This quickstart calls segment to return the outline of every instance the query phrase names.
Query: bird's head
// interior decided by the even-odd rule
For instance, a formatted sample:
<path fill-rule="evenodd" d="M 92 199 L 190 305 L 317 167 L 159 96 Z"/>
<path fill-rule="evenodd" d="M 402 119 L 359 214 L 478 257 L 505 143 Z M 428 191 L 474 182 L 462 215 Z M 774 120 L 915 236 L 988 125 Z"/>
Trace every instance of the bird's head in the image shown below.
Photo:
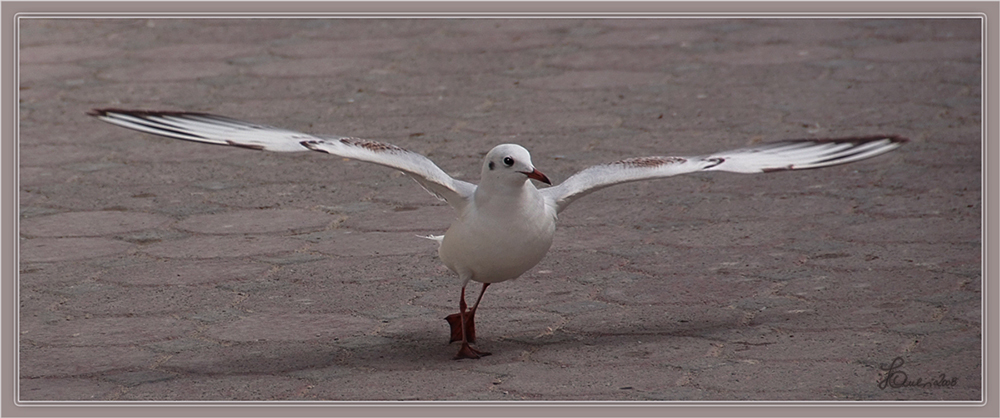
<path fill-rule="evenodd" d="M 493 148 L 485 157 L 481 178 L 484 183 L 488 182 L 516 187 L 523 185 L 529 179 L 534 179 L 548 184 L 552 184 L 547 177 L 533 166 L 529 152 L 521 146 L 513 144 L 502 144 Z"/>

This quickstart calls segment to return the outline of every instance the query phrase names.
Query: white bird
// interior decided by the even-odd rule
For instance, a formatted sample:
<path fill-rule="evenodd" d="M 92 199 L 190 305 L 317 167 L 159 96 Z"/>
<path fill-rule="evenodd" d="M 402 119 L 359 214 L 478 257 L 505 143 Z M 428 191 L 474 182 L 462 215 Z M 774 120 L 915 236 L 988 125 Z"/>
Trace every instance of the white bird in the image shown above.
<path fill-rule="evenodd" d="M 752 173 L 818 168 L 857 161 L 891 151 L 908 140 L 894 135 L 833 139 L 789 140 L 766 143 L 751 147 L 694 157 L 639 157 L 589 167 L 573 175 L 558 185 L 537 190 L 529 178 L 551 185 L 548 178 L 534 167 L 528 151 L 519 145 L 504 144 L 494 147 L 484 158 L 479 185 L 452 178 L 426 157 L 389 144 L 350 137 L 312 135 L 204 113 L 107 109 L 95 109 L 87 114 L 116 125 L 152 134 L 183 140 L 279 152 L 318 151 L 389 167 L 406 173 L 431 193 L 448 202 L 457 211 L 457 217 L 443 236 L 428 237 L 439 241 L 439 257 L 447 267 L 458 275 L 462 287 L 459 312 L 446 318 L 451 327 L 451 342 L 461 341 L 461 347 L 455 358 L 476 358 L 491 354 L 469 345 L 475 342 L 474 316 L 486 288 L 491 284 L 517 278 L 542 260 L 552 243 L 558 214 L 578 198 L 602 188 L 623 183 L 705 171 Z M 465 289 L 470 280 L 482 283 L 482 289 L 471 310 L 466 310 Z"/>

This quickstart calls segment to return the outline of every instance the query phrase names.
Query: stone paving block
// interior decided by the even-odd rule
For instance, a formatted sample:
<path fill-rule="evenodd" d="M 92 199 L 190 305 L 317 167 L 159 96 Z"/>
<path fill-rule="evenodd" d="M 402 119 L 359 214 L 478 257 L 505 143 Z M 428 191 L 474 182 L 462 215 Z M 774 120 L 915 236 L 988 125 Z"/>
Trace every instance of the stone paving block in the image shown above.
<path fill-rule="evenodd" d="M 507 314 L 503 314 L 484 305 L 477 313 L 476 321 L 477 327 L 477 339 L 480 335 L 488 341 L 499 341 L 510 340 L 530 344 L 543 343 L 549 336 L 558 331 L 565 321 L 565 314 L 543 309 L 517 310 Z M 447 335 L 448 328 L 436 325 L 440 331 Z M 457 308 L 448 312 L 457 313 Z M 577 309 L 580 311 L 596 309 Z M 588 303 L 585 301 L 577 303 Z"/>
<path fill-rule="evenodd" d="M 703 30 L 693 29 L 679 29 L 675 25 L 671 25 L 666 28 L 658 27 L 651 31 L 639 27 L 643 25 L 628 24 L 623 26 L 624 30 L 612 31 L 598 31 L 588 39 L 588 43 L 603 48 L 625 48 L 629 49 L 645 47 L 663 47 L 678 46 L 682 48 L 700 40 L 712 35 Z M 614 21 L 603 22 L 614 26 Z M 663 48 L 663 52 L 667 52 L 671 49 Z"/>
<path fill-rule="evenodd" d="M 242 342 L 247 341 L 294 341 L 320 339 L 325 339 L 333 336 L 342 337 L 368 333 L 374 330 L 376 326 L 375 321 L 369 319 L 344 315 L 283 313 L 277 314 L 273 312 L 264 311 L 259 313 L 251 314 L 230 324 L 212 326 L 206 331 L 206 335 L 222 340 Z"/>
<path fill-rule="evenodd" d="M 611 367 L 632 365 L 639 361 L 659 367 L 678 364 L 693 356 L 702 356 L 713 347 L 710 342 L 700 338 L 682 336 L 643 335 L 624 341 L 619 336 L 596 336 L 556 347 L 545 347 L 531 354 L 531 359 L 547 364 L 558 365 L 565 367 L 579 367 L 591 364 L 600 364 Z"/>
<path fill-rule="evenodd" d="M 830 392 L 852 384 L 851 382 L 861 379 L 875 381 L 868 369 L 861 365 L 843 365 L 839 362 L 825 361 L 806 363 L 764 362 L 759 363 L 750 361 L 731 363 L 717 368 L 702 370 L 692 374 L 691 383 L 717 396 L 722 392 L 736 391 L 738 398 L 751 399 L 761 392 L 774 393 L 775 398 L 786 399 L 781 393 L 816 393 L 814 400 L 831 400 Z M 768 379 L 761 379 L 755 374 L 749 374 L 745 371 L 762 364 L 772 369 Z M 818 375 L 824 377 L 818 380 L 809 378 Z M 788 396 L 795 399 L 801 395 Z"/>
<path fill-rule="evenodd" d="M 327 40 L 298 43 L 280 48 L 282 56 L 293 58 L 312 58 L 319 52 L 333 56 L 340 57 L 373 56 L 401 52 L 407 49 L 408 45 L 405 39 L 397 37 L 383 37 L 368 39 L 355 39 L 347 41 L 333 42 Z"/>
<path fill-rule="evenodd" d="M 23 400 L 42 401 L 94 401 L 114 397 L 120 389 L 117 384 L 92 379 L 38 378 L 36 379 L 22 379 L 19 383 L 19 388 Z"/>
<path fill-rule="evenodd" d="M 438 208 L 442 215 L 451 214 L 457 215 L 453 209 L 444 202 L 421 188 L 413 181 L 410 178 L 406 177 L 397 182 L 387 182 L 378 185 L 377 189 L 373 190 L 370 196 L 372 202 L 383 203 L 392 205 L 392 210 L 397 211 L 415 210 L 418 207 L 430 206 Z M 403 173 L 394 173 L 399 174 L 401 178 Z"/>
<path fill-rule="evenodd" d="M 626 88 L 632 85 L 664 84 L 668 83 L 669 77 L 657 72 L 596 71 L 579 71 L 572 73 L 555 76 L 534 78 L 523 83 L 527 87 L 549 90 L 600 89 Z"/>
<path fill-rule="evenodd" d="M 631 306 L 641 306 L 670 305 L 675 304 L 679 301 L 686 303 L 704 304 L 713 306 L 726 305 L 732 301 L 732 291 L 736 291 L 744 298 L 768 292 L 768 283 L 755 280 L 735 280 L 712 276 L 669 274 L 660 272 L 655 279 L 647 278 L 608 287 L 599 295 L 600 299 Z"/>
<path fill-rule="evenodd" d="M 618 307 L 592 312 L 588 312 L 571 317 L 562 327 L 566 332 L 599 335 L 622 335 L 667 332 L 688 332 L 692 329 L 707 329 L 738 326 L 745 321 L 746 314 L 737 310 L 720 307 L 716 309 L 707 309 L 701 305 L 686 305 L 688 306 L 658 307 Z"/>
<path fill-rule="evenodd" d="M 20 232 L 28 236 L 45 237 L 69 237 L 98 236 L 123 233 L 146 229 L 162 227 L 172 221 L 170 218 L 153 214 L 116 211 L 102 211 L 98 212 L 72 212 L 34 218 L 21 224 Z"/>
<path fill-rule="evenodd" d="M 128 371 L 107 373 L 101 375 L 101 379 L 111 382 L 126 388 L 173 379 L 177 375 L 170 373 L 153 370 L 141 370 L 139 371 Z"/>
<path fill-rule="evenodd" d="M 70 174 L 64 170 L 39 167 L 23 167 L 20 171 L 21 175 L 25 176 L 24 180 L 20 181 L 21 186 L 26 187 L 30 187 L 44 185 L 48 184 L 53 178 L 64 179 L 70 177 Z"/>
<path fill-rule="evenodd" d="M 276 208 L 288 207 L 297 208 L 305 207 L 334 215 L 341 214 L 331 208 L 344 206 L 364 204 L 371 192 L 360 188 L 347 189 L 319 184 L 299 184 L 279 183 L 256 186 L 248 186 L 229 181 L 225 182 L 207 182 L 198 185 L 208 191 L 202 194 L 204 201 L 212 204 L 249 209 Z"/>
<path fill-rule="evenodd" d="M 217 346 L 217 343 L 205 338 L 188 338 L 182 337 L 178 338 L 146 344 L 143 347 L 157 353 L 170 355 L 183 353 L 191 351 Z"/>
<path fill-rule="evenodd" d="M 19 281 L 21 289 L 30 288 L 37 286 L 58 286 L 95 278 L 101 274 L 102 268 L 73 260 L 61 262 L 39 263 L 22 261 L 19 272 Z"/>
<path fill-rule="evenodd" d="M 70 79 L 79 79 L 89 76 L 90 71 L 83 67 L 74 65 L 58 64 L 26 64 L 21 67 L 21 75 L 20 79 L 26 82 L 45 82 L 60 81 Z"/>
<path fill-rule="evenodd" d="M 57 209 L 77 211 L 94 211 L 132 209 L 147 210 L 169 214 L 168 212 L 177 210 L 173 206 L 181 205 L 185 206 L 192 205 L 180 203 L 191 199 L 186 196 L 181 199 L 168 203 L 162 207 L 152 204 L 163 202 L 137 197 L 149 192 L 150 188 L 132 189 L 109 189 L 103 186 L 88 184 L 76 184 L 61 182 L 49 182 L 45 185 L 30 186 L 21 197 L 21 202 L 28 204 L 39 204 L 43 202 L 46 207 Z M 187 191 L 184 195 L 189 195 L 191 191 Z"/>
<path fill-rule="evenodd" d="M 343 356 L 343 349 L 331 345 L 325 339 L 322 343 L 287 340 L 281 342 L 267 341 L 258 341 L 229 342 L 210 345 L 203 345 L 174 354 L 160 364 L 158 368 L 172 373 L 198 375 L 200 379 L 215 376 L 235 375 L 240 376 L 269 375 L 280 375 L 292 372 L 315 369 L 321 369 L 333 363 Z"/>
<path fill-rule="evenodd" d="M 157 317 L 69 317 L 65 320 L 41 326 L 31 326 L 31 330 L 22 329 L 21 335 L 23 339 L 46 345 L 75 347 L 80 346 L 92 346 L 103 343 L 115 346 L 126 346 L 177 337 L 195 329 L 193 324 L 169 316 Z"/>
<path fill-rule="evenodd" d="M 67 315 L 63 313 L 56 312 L 51 308 L 62 302 L 62 297 L 46 292 L 41 292 L 28 288 L 19 289 L 18 298 L 20 316 L 19 320 L 24 322 L 35 323 L 53 324 L 66 319 Z M 24 332 L 30 332 L 30 330 L 25 330 Z"/>
<path fill-rule="evenodd" d="M 367 61 L 362 58 L 354 58 L 348 61 L 339 56 L 324 58 L 303 58 L 291 60 L 270 62 L 252 66 L 247 72 L 251 75 L 265 77 L 335 77 L 356 71 L 370 68 L 378 64 L 373 61 Z"/>
<path fill-rule="evenodd" d="M 455 216 L 452 208 L 436 206 L 415 207 L 411 206 L 407 206 L 381 211 L 382 216 L 370 216 L 366 214 L 355 215 L 344 220 L 343 227 L 365 232 L 410 232 L 424 234 L 441 235 L 448 227 Z"/>
<path fill-rule="evenodd" d="M 102 150 L 97 150 L 92 148 L 73 145 L 38 145 L 34 146 L 21 146 L 22 157 L 18 160 L 21 167 L 38 166 L 45 166 L 58 167 L 70 163 L 74 163 L 83 160 L 90 160 L 99 158 L 107 153 Z"/>
<path fill-rule="evenodd" d="M 640 366 L 635 364 L 615 367 L 600 366 L 583 369 L 544 364 L 536 365 L 529 363 L 514 363 L 481 367 L 477 369 L 501 375 L 497 390 L 503 390 L 523 399 L 541 399 L 546 398 L 560 400 L 574 399 L 579 400 L 589 399 L 596 394 L 618 400 L 635 399 L 636 391 L 651 392 L 664 392 L 675 386 L 674 382 L 682 376 L 682 371 L 669 367 L 660 367 L 647 364 Z M 542 376 L 560 376 L 554 379 Z"/>
<path fill-rule="evenodd" d="M 264 401 L 293 398 L 297 394 L 307 390 L 308 384 L 298 379 L 280 376 L 261 377 L 235 376 L 209 376 L 192 380 L 181 381 L 174 379 L 162 382 L 155 382 L 147 383 L 124 392 L 116 399 L 128 401 L 151 401 L 167 399 L 178 401 L 201 401 L 223 399 L 238 401 Z"/>
<path fill-rule="evenodd" d="M 209 305 L 219 305 L 229 303 L 235 299 L 235 295 L 226 290 L 183 287 L 148 287 L 144 289 L 130 289 L 128 298 L 122 298 L 123 287 L 104 285 L 75 296 L 59 305 L 61 311 L 74 316 L 95 315 L 103 316 L 168 315 L 188 316 L 199 307 Z"/>
<path fill-rule="evenodd" d="M 786 45 L 767 45 L 758 46 L 742 50 L 730 51 L 714 54 L 707 54 L 702 58 L 708 62 L 733 64 L 738 65 L 774 65 L 787 64 L 812 60 L 824 60 L 838 56 L 838 49 L 818 46 Z"/>
<path fill-rule="evenodd" d="M 144 60 L 174 63 L 178 62 L 220 59 L 228 59 L 254 53 L 258 49 L 252 46 L 238 43 L 201 43 L 193 45 L 175 45 L 153 48 L 137 51 L 135 56 Z"/>
<path fill-rule="evenodd" d="M 874 46 L 860 49 L 855 56 L 860 59 L 876 61 L 891 61 L 895 62 L 904 61 L 933 59 L 966 61 L 976 60 L 980 51 L 980 46 L 978 42 L 960 41 L 926 41 L 922 42 L 907 42 L 902 44 Z"/>
<path fill-rule="evenodd" d="M 149 81 L 158 81 L 162 80 L 173 81 L 188 81 L 200 78 L 232 74 L 237 71 L 232 65 L 220 62 L 172 62 L 168 63 L 154 63 L 137 65 L 128 67 L 111 69 L 100 74 L 99 79 L 108 81 L 126 78 L 139 79 Z"/>
<path fill-rule="evenodd" d="M 834 232 L 835 237 L 848 240 L 857 240 L 861 234 L 875 234 L 876 239 L 870 239 L 875 242 L 924 242 L 949 243 L 965 241 L 977 235 L 979 229 L 968 224 L 949 219 L 881 219 L 856 225 L 851 225 Z M 894 232 L 892 236 L 885 235 L 890 231 Z M 935 225 L 932 229 L 931 224 Z"/>
<path fill-rule="evenodd" d="M 311 243 L 308 249 L 327 255 L 337 257 L 374 257 L 429 254 L 437 255 L 437 242 L 421 237 L 429 235 L 442 235 L 445 230 L 435 231 L 427 229 L 422 232 L 417 231 L 409 232 L 402 232 L 366 231 L 353 229 L 336 229 L 309 234 L 300 235 L 296 237 Z M 352 216 L 366 216 L 362 214 Z"/>
<path fill-rule="evenodd" d="M 317 385 L 308 393 L 304 394 L 304 399 L 343 400 L 461 400 L 480 393 L 493 390 L 494 377 L 484 373 L 473 373 L 461 371 L 376 371 L 371 373 L 353 374 L 337 381 L 334 385 Z"/>
<path fill-rule="evenodd" d="M 536 269 L 531 270 L 527 279 L 535 278 L 545 280 L 551 277 L 559 278 L 560 282 L 564 279 L 578 282 L 585 285 L 592 284 L 618 272 L 622 266 L 627 264 L 626 260 L 613 254 L 607 254 L 591 248 L 583 250 L 565 249 L 564 243 L 569 244 L 571 242 L 556 241 L 546 258 L 541 261 Z M 519 282 L 511 282 L 515 285 Z"/>
<path fill-rule="evenodd" d="M 72 260 L 79 260 L 116 254 L 121 256 L 134 247 L 134 245 L 124 242 L 106 238 L 87 238 L 78 237 L 74 238 L 40 238 L 21 243 L 20 248 L 21 262 L 50 262 Z"/>
<path fill-rule="evenodd" d="M 302 243 L 294 239 L 277 236 L 250 236 L 200 236 L 155 243 L 145 246 L 141 251 L 153 256 L 171 258 L 188 258 L 211 259 L 222 257 L 240 257 L 291 252 L 304 247 Z"/>
<path fill-rule="evenodd" d="M 109 268 L 106 274 L 101 276 L 101 281 L 110 282 L 128 286 L 195 286 L 207 284 L 215 284 L 237 280 L 244 280 L 264 276 L 270 267 L 263 264 L 228 259 L 196 260 L 171 259 L 167 260 L 150 261 Z"/>
<path fill-rule="evenodd" d="M 116 49 L 102 46 L 96 46 L 86 47 L 63 45 L 49 45 L 41 47 L 30 47 L 19 49 L 19 59 L 22 64 L 36 64 L 43 63 L 48 64 L 73 62 L 83 60 L 106 57 L 113 55 L 118 51 Z"/>
<path fill-rule="evenodd" d="M 356 313 L 366 315 L 375 310 L 383 310 L 387 306 L 396 306 L 414 298 L 416 293 L 404 287 L 398 282 L 405 279 L 366 280 L 362 281 L 341 278 L 335 275 L 318 277 L 306 280 L 300 279 L 305 272 L 296 272 L 292 279 L 293 283 L 283 286 L 279 289 L 269 289 L 267 293 L 249 291 L 247 299 L 240 304 L 242 308 L 254 311 L 274 312 L 278 311 L 297 312 L 305 312 L 317 314 L 351 314 Z M 278 275 L 277 281 L 285 278 Z"/>
<path fill-rule="evenodd" d="M 844 299 L 848 300 L 875 294 L 884 295 L 884 299 L 931 301 L 935 302 L 939 300 L 944 304 L 950 304 L 954 298 L 940 299 L 926 295 L 955 295 L 957 291 L 964 296 L 960 298 L 977 297 L 958 290 L 967 283 L 968 279 L 949 274 L 919 269 L 891 270 L 874 270 L 844 277 L 835 271 L 811 277 L 790 281 L 777 292 L 781 294 L 805 298 L 812 301 Z"/>
<path fill-rule="evenodd" d="M 401 288 L 410 288 L 421 290 L 442 285 L 438 281 L 438 274 L 446 269 L 434 260 L 432 254 L 377 255 L 366 254 L 358 256 L 345 255 L 346 258 L 326 257 L 319 261 L 281 269 L 274 276 L 309 286 L 327 287 L 345 283 L 388 283 Z M 411 285 L 411 282 L 424 281 L 419 285 Z M 446 283 L 453 284 L 458 279 L 453 279 Z"/>
<path fill-rule="evenodd" d="M 812 362 L 825 361 L 835 361 L 847 363 L 863 362 L 867 359 L 890 358 L 898 354 L 893 349 L 902 344 L 906 337 L 898 336 L 884 339 L 880 337 L 873 338 L 872 332 L 856 330 L 843 330 L 839 331 L 809 332 L 796 332 L 792 334 L 777 334 L 765 339 L 746 341 L 737 341 L 723 346 L 726 357 L 740 361 Z M 855 341 L 849 344 L 837 344 L 837 341 Z"/>
<path fill-rule="evenodd" d="M 385 325 L 379 333 L 390 338 L 431 344 L 436 343 L 445 344 L 450 336 L 444 316 L 440 311 L 417 306 L 412 307 L 406 306 L 389 306 L 395 312 L 382 316 L 381 322 Z M 400 316 L 400 311 L 404 312 Z"/>
<path fill-rule="evenodd" d="M 54 378 L 63 378 L 69 376 L 91 375 L 112 370 L 138 370 L 146 368 L 161 357 L 158 354 L 121 346 L 96 346 L 26 347 L 22 346 L 19 353 L 19 358 L 21 363 L 20 374 L 22 380 L 44 377 Z M 37 397 L 46 397 L 40 392 Z"/>
<path fill-rule="evenodd" d="M 276 232 L 294 234 L 308 232 L 325 228 L 331 221 L 329 215 L 319 212 L 296 210 L 274 210 L 268 211 L 250 210 L 241 212 L 231 212 L 222 214 L 202 215 L 192 216 L 174 225 L 174 228 L 206 234 L 256 234 Z"/>

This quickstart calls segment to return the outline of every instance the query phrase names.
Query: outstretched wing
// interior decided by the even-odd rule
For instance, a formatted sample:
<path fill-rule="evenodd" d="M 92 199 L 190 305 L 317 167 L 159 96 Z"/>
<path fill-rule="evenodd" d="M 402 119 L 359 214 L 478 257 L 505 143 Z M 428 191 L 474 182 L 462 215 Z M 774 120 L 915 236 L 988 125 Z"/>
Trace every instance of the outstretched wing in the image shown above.
<path fill-rule="evenodd" d="M 476 186 L 464 181 L 453 179 L 426 157 L 389 144 L 348 137 L 322 137 L 269 126 L 254 124 L 226 117 L 202 113 L 105 109 L 96 109 L 87 113 L 109 123 L 139 131 L 171 138 L 211 144 L 234 146 L 257 150 L 284 152 L 307 151 L 319 151 L 343 157 L 377 164 L 399 170 L 409 175 L 428 191 L 445 200 L 452 206 L 461 211 L 473 194 Z"/>
<path fill-rule="evenodd" d="M 852 162 L 875 156 L 897 148 L 909 140 L 898 136 L 873 136 L 857 138 L 789 140 L 765 143 L 758 146 L 717 153 L 708 156 L 692 157 L 640 157 L 590 167 L 575 174 L 559 185 L 539 190 L 543 195 L 556 206 L 557 212 L 561 211 L 576 199 L 599 189 L 621 183 L 658 178 L 703 171 L 724 171 L 740 173 L 757 173 L 818 168 Z"/>

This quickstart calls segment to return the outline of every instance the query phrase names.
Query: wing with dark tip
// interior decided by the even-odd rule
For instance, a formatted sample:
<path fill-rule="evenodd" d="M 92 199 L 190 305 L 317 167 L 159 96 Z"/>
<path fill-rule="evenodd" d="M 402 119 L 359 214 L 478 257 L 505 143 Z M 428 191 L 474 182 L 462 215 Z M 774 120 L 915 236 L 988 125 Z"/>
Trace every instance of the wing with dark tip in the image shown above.
<path fill-rule="evenodd" d="M 428 191 L 446 201 L 452 206 L 461 211 L 475 191 L 476 185 L 452 178 L 426 157 L 389 144 L 349 137 L 337 137 L 317 136 L 205 113 L 108 109 L 95 109 L 88 114 L 109 123 L 147 133 L 177 139 L 219 145 L 235 146 L 249 149 L 282 152 L 317 151 L 381 165 L 402 171 L 413 178 Z"/>
<path fill-rule="evenodd" d="M 705 171 L 725 171 L 739 173 L 761 173 L 791 170 L 812 169 L 848 163 L 872 157 L 893 150 L 909 140 L 898 136 L 871 136 L 857 138 L 788 140 L 766 143 L 757 146 L 696 157 L 639 157 L 590 167 L 575 174 L 559 185 L 539 190 L 560 211 L 577 199 L 594 191 L 617 184 Z"/>

